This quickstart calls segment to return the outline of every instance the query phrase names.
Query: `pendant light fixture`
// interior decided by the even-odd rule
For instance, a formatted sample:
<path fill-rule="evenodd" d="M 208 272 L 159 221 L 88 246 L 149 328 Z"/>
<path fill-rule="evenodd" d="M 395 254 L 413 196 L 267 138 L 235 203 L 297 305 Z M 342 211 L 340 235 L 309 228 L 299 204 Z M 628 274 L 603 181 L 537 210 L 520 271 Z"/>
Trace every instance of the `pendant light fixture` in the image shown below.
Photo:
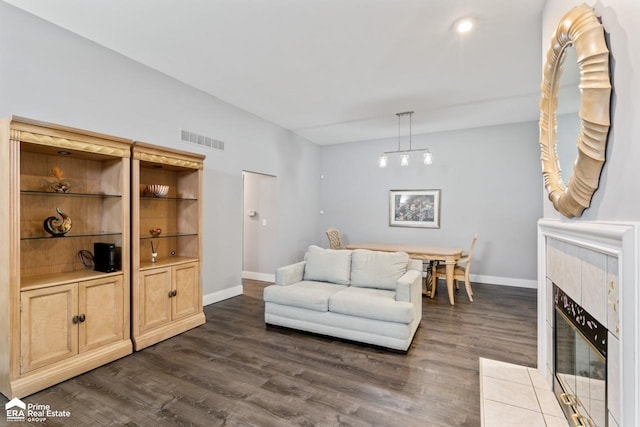
<path fill-rule="evenodd" d="M 388 165 L 388 155 L 393 154 L 400 154 L 400 166 L 408 166 L 410 159 L 410 153 L 415 152 L 423 152 L 423 165 L 431 165 L 433 161 L 433 157 L 428 149 L 413 149 L 412 145 L 411 120 L 413 111 L 408 111 L 395 114 L 398 116 L 398 149 L 396 150 L 384 152 L 378 159 L 378 163 L 379 167 L 384 168 Z M 407 116 L 408 116 L 409 128 L 409 149 L 401 150 L 401 118 Z"/>

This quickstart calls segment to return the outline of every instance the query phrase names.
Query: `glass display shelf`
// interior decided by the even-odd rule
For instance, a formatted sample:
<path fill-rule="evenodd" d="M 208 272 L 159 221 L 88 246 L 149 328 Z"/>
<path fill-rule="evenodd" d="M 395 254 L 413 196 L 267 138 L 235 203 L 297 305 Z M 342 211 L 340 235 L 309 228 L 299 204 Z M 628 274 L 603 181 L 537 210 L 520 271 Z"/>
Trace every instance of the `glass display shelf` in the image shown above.
<path fill-rule="evenodd" d="M 116 194 L 93 193 L 89 193 L 67 192 L 68 193 L 60 192 L 46 191 L 36 190 L 20 190 L 21 195 L 46 196 L 51 196 L 74 197 L 85 197 L 108 198 L 120 198 L 123 196 Z"/>
<path fill-rule="evenodd" d="M 198 236 L 198 233 L 170 233 L 164 234 L 164 233 L 156 237 L 150 235 L 146 236 L 140 236 L 140 240 L 161 239 L 165 238 L 182 237 Z"/>
<path fill-rule="evenodd" d="M 160 197 L 141 195 L 140 198 L 142 200 L 159 200 L 180 201 L 197 201 L 198 199 L 199 198 L 191 197 L 172 197 L 170 196 Z"/>
<path fill-rule="evenodd" d="M 69 232 L 65 235 L 57 236 L 43 233 L 42 234 L 26 236 L 22 236 L 19 240 L 48 240 L 50 239 L 57 240 L 75 238 L 97 237 L 110 236 L 117 236 L 122 235 L 122 232 L 94 232 L 80 233 L 74 234 L 73 232 Z"/>

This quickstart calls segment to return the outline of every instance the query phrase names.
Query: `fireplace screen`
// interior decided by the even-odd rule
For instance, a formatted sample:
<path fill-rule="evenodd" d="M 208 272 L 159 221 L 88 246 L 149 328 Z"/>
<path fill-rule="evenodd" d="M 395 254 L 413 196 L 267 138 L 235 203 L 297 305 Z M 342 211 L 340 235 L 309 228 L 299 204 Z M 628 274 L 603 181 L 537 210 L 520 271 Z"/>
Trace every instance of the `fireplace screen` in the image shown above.
<path fill-rule="evenodd" d="M 554 341 L 555 363 L 555 373 L 554 390 L 568 419 L 576 426 L 592 426 L 607 427 L 606 384 L 606 345 L 607 329 L 561 290 L 554 285 L 555 309 L 555 337 Z"/>

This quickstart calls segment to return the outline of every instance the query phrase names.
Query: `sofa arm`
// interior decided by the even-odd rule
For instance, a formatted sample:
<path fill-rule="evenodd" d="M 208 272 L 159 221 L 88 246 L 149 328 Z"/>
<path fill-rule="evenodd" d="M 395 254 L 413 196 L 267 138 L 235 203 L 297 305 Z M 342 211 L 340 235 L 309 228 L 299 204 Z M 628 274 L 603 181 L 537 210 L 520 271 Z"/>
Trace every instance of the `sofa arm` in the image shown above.
<path fill-rule="evenodd" d="M 289 285 L 303 280 L 304 272 L 306 261 L 302 261 L 297 263 L 288 265 L 283 267 L 277 268 L 276 273 L 276 280 L 274 284 L 284 286 Z"/>
<path fill-rule="evenodd" d="M 415 288 L 419 289 L 418 294 L 421 294 L 422 280 L 422 275 L 421 271 L 415 270 L 408 270 L 403 276 L 399 278 L 397 282 L 396 293 L 395 299 L 398 301 L 412 302 L 412 295 L 416 295 Z"/>

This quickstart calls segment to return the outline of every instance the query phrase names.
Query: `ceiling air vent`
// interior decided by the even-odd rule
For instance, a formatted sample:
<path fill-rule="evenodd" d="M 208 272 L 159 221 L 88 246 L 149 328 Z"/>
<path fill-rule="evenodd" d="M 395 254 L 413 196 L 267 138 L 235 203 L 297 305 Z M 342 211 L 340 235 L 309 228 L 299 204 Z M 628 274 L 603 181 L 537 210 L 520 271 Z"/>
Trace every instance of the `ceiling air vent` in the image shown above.
<path fill-rule="evenodd" d="M 181 140 L 184 142 L 195 144 L 214 149 L 224 151 L 225 142 L 218 140 L 213 138 L 201 135 L 191 132 L 185 130 L 181 130 Z"/>

